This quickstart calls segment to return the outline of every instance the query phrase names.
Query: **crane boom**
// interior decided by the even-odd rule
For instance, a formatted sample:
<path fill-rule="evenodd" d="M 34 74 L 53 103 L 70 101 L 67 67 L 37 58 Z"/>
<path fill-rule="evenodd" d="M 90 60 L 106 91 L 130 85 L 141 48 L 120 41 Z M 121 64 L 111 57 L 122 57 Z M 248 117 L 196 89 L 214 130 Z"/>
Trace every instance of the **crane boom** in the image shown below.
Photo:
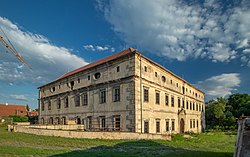
<path fill-rule="evenodd" d="M 22 62 L 22 63 L 28 67 L 30 68 L 28 69 L 32 69 L 32 67 L 26 63 L 19 53 L 11 46 L 5 41 L 1 35 L 0 36 L 0 40 L 6 48 L 10 50 L 17 58 L 18 60 Z"/>

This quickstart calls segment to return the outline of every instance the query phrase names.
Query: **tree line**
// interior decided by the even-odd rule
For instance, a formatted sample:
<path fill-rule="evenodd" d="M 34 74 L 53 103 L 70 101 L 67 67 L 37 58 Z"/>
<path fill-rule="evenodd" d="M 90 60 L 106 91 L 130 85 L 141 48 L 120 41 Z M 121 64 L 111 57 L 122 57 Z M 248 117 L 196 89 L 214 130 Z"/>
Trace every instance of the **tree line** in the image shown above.
<path fill-rule="evenodd" d="M 205 114 L 206 122 L 206 128 L 209 129 L 216 129 L 227 130 L 236 129 L 237 127 L 237 119 L 241 117 L 242 116 L 250 116 L 250 95 L 246 94 L 241 94 L 237 93 L 239 94 L 234 94 L 229 96 L 228 98 L 224 98 L 220 97 L 215 100 L 211 100 L 207 102 L 206 103 L 206 110 Z"/>

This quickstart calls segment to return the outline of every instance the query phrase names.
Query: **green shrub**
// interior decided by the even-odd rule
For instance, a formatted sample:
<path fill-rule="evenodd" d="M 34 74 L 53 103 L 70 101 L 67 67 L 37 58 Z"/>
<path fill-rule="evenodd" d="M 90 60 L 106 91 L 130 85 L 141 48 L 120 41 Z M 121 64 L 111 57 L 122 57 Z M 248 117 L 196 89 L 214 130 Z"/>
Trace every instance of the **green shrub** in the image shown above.
<path fill-rule="evenodd" d="M 8 117 L 12 118 L 13 122 L 28 122 L 28 117 L 24 116 L 12 115 Z"/>

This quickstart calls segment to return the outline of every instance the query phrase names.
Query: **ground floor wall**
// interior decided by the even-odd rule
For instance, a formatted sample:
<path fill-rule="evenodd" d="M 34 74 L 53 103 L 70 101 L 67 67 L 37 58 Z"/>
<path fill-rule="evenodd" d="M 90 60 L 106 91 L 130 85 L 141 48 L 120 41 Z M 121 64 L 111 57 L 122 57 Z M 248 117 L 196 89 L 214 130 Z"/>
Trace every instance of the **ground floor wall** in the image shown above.
<path fill-rule="evenodd" d="M 179 133 L 192 132 L 197 133 L 201 133 L 201 117 L 198 115 L 189 114 L 174 112 L 164 112 L 150 111 L 144 110 L 142 115 L 143 119 L 142 129 L 144 133 L 153 133 L 164 134 Z"/>

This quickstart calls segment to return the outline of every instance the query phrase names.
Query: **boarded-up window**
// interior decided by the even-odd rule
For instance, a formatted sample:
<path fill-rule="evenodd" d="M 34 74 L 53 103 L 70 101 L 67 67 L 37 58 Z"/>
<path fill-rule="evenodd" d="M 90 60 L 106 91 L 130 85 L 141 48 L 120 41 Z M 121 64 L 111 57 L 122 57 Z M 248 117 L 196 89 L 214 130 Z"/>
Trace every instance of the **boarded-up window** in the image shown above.
<path fill-rule="evenodd" d="M 158 91 L 157 90 L 155 94 L 156 100 L 156 104 L 160 104 L 160 92 Z"/>
<path fill-rule="evenodd" d="M 78 107 L 80 106 L 80 95 L 79 94 L 75 95 L 75 99 L 74 97 L 75 101 L 75 106 Z"/>
<path fill-rule="evenodd" d="M 144 121 L 144 133 L 149 133 L 149 122 L 148 121 Z"/>
<path fill-rule="evenodd" d="M 166 122 L 166 131 L 169 131 L 169 119 L 167 119 Z"/>
<path fill-rule="evenodd" d="M 156 133 L 159 133 L 160 131 L 160 120 L 158 118 L 156 121 Z"/>
<path fill-rule="evenodd" d="M 144 101 L 147 102 L 149 101 L 149 93 L 148 88 L 144 88 Z"/>

